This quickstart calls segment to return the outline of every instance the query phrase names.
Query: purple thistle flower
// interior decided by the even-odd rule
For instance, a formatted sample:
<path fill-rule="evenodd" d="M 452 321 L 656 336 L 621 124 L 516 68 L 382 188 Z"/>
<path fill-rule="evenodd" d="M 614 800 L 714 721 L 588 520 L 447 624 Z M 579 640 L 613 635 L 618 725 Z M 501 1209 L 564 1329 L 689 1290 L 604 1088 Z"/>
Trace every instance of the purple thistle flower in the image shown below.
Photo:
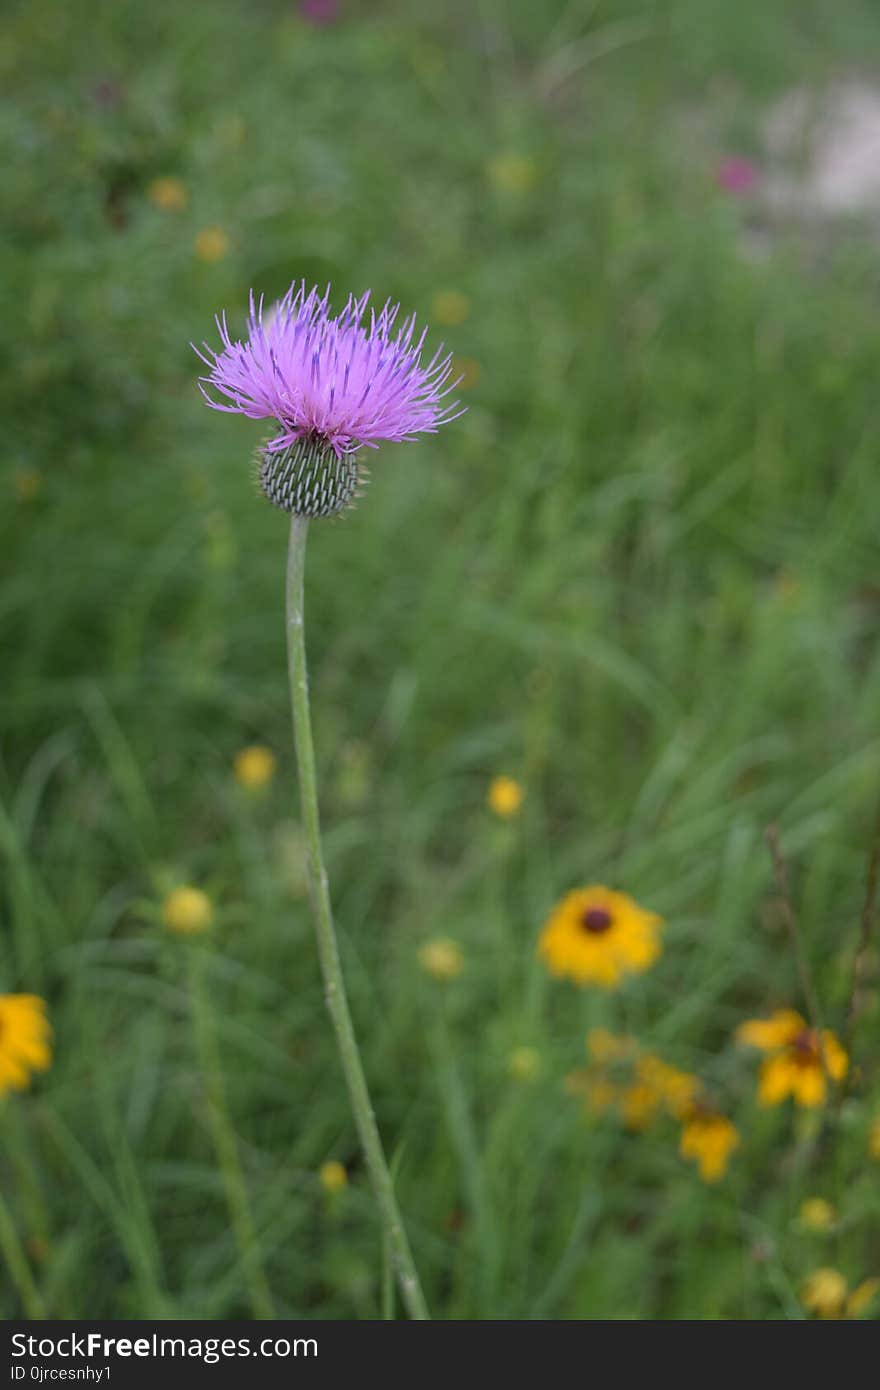
<path fill-rule="evenodd" d="M 752 192 L 758 180 L 758 170 L 753 162 L 742 156 L 731 156 L 722 160 L 716 168 L 715 175 L 716 181 L 723 190 L 736 196 L 745 196 Z"/>
<path fill-rule="evenodd" d="M 299 10 L 302 18 L 318 26 L 333 23 L 340 17 L 340 5 L 339 0 L 300 0 Z"/>
<path fill-rule="evenodd" d="M 222 343 L 219 354 L 204 344 L 206 354 L 194 349 L 211 372 L 200 380 L 200 389 L 210 407 L 254 419 L 275 418 L 282 430 L 263 447 L 261 481 L 271 501 L 295 512 L 316 486 L 327 484 L 320 510 L 300 514 L 326 515 L 347 503 L 357 484 L 357 461 L 352 457 L 361 446 L 378 447 L 378 442 L 413 440 L 418 433 L 431 433 L 465 412 L 456 403 L 442 404 L 451 390 L 452 356 L 439 349 L 425 367 L 420 361 L 427 328 L 417 338 L 414 314 L 395 329 L 399 306 L 387 302 L 379 313 L 368 309 L 369 291 L 359 299 L 352 297 L 335 319 L 328 312 L 330 286 L 324 293 L 293 283 L 273 313 L 263 316 L 263 297 L 257 306 L 251 291 L 247 342 L 232 341 L 224 314 L 216 319 Z M 206 388 L 211 386 L 227 400 L 214 400 Z"/>

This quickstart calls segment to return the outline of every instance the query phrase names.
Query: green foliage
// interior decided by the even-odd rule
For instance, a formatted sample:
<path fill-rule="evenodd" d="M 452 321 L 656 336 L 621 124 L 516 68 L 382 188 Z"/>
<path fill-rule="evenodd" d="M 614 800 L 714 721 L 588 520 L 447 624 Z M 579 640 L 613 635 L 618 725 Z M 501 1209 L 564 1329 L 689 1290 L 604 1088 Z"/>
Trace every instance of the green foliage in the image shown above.
<path fill-rule="evenodd" d="M 767 104 L 794 82 L 826 80 L 879 38 L 869 4 L 675 3 L 354 4 L 326 29 L 302 24 L 291 3 L 94 3 L 88 13 L 36 0 L 8 7 L 0 40 L 7 233 L 2 246 L 0 690 L 0 988 L 45 995 L 55 1029 L 56 1062 L 30 1093 L 4 1103 L 0 1178 L 46 1311 L 57 1317 L 249 1316 L 249 1273 L 229 1210 L 229 1136 L 215 1116 L 224 1098 L 266 1277 L 278 1316 L 379 1316 L 382 1252 L 325 1014 L 299 864 L 282 623 L 286 518 L 259 498 L 249 463 L 261 426 L 207 413 L 188 341 L 214 340 L 213 313 L 241 325 L 249 286 L 275 295 L 294 277 L 333 282 L 335 302 L 369 285 L 431 321 L 434 292 L 455 288 L 471 300 L 466 322 L 434 332 L 478 368 L 464 419 L 424 443 L 383 448 L 357 512 L 312 527 L 307 592 L 312 691 L 331 884 L 366 1065 L 432 1310 L 456 1318 L 782 1318 L 802 1316 L 796 1290 L 816 1265 L 838 1265 L 852 1282 L 880 1271 L 877 1189 L 865 1133 L 879 1105 L 876 1006 L 864 1013 L 853 1096 L 825 1124 L 754 1106 L 754 1060 L 730 1046 L 739 1021 L 783 1002 L 803 1008 L 762 834 L 778 820 L 824 1020 L 843 1031 L 880 770 L 877 550 L 877 249 L 867 230 L 802 229 L 719 192 L 712 166 L 732 148 L 757 150 Z M 628 1032 L 706 1080 L 743 1135 L 726 1180 L 706 1188 L 663 1126 L 640 1137 L 582 1112 L 562 1084 L 598 1024 Z M 567 888 L 593 880 L 617 885 L 666 918 L 664 955 L 650 974 L 606 998 L 546 979 L 533 951 L 546 911 Z M 186 941 L 161 927 L 160 900 L 179 883 L 197 883 L 217 904 L 210 936 Z M 234 783 L 232 756 L 253 741 L 277 752 L 279 775 L 260 797 Z M 419 971 L 418 946 L 438 935 L 460 942 L 466 969 L 444 985 Z M 526 786 L 523 814 L 503 825 L 485 807 L 488 779 L 504 771 Z M 832 1234 L 806 1236 L 795 1221 L 800 1201 L 818 1192 L 840 1210 Z M 511 1048 L 537 1048 L 542 1072 L 530 1085 L 508 1076 Z M 159 177 L 182 180 L 187 205 L 164 211 L 149 194 Z M 345 1192 L 323 1193 L 317 1170 L 330 1157 L 349 1166 Z M 229 236 L 228 255 L 202 261 L 194 241 L 213 226 Z M 193 980 L 211 1016 L 200 1050 Z"/>

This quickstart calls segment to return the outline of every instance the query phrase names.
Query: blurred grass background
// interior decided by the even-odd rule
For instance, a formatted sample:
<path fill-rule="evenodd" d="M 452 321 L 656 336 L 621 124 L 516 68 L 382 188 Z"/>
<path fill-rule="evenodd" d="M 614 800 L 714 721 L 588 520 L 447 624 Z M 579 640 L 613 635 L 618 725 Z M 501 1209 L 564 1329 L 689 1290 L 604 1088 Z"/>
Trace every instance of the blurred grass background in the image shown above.
<path fill-rule="evenodd" d="M 874 1005 L 862 1021 L 858 1086 L 819 1143 L 814 1118 L 755 1109 L 754 1061 L 729 1047 L 740 1019 L 784 1002 L 802 1007 L 762 833 L 779 820 L 808 954 L 827 1023 L 843 1029 L 880 770 L 877 521 L 878 242 L 876 221 L 807 225 L 719 189 L 714 170 L 732 152 L 761 162 L 763 120 L 782 94 L 880 67 L 880 17 L 868 0 L 766 4 L 766 0 L 472 0 L 347 3 L 332 24 L 307 23 L 293 3 L 95 3 L 82 10 L 32 0 L 6 5 L 0 33 L 6 229 L 2 245 L 2 679 L 0 987 L 46 996 L 55 1030 L 56 1061 L 30 1094 L 5 1101 L 0 1172 L 41 1307 L 56 1317 L 250 1316 L 255 1282 L 229 1211 L 245 1183 L 258 1257 L 278 1316 L 377 1317 L 381 1307 L 381 1250 L 321 994 L 299 859 L 282 619 L 285 519 L 257 500 L 249 462 L 261 426 L 207 413 L 189 341 L 213 340 L 217 309 L 240 329 L 249 287 L 276 295 L 295 277 L 401 300 L 463 359 L 468 415 L 432 440 L 382 449 L 357 512 L 312 529 L 307 584 L 309 652 L 330 875 L 366 1066 L 434 1313 L 459 1318 L 783 1318 L 803 1316 L 797 1288 L 815 1266 L 838 1265 L 852 1281 L 880 1272 L 879 1199 L 865 1134 L 879 1103 Z M 587 1121 L 561 1081 L 582 1060 L 586 1029 L 625 1029 L 710 1082 L 743 1137 L 726 1180 L 711 1189 L 678 1156 L 673 1132 L 628 1136 L 608 1117 Z M 538 928 L 563 891 L 590 880 L 614 883 L 666 917 L 665 954 L 651 974 L 609 998 L 547 980 L 533 955 Z M 198 884 L 216 905 L 211 935 L 188 942 L 162 928 L 160 902 L 179 883 Z M 255 741 L 276 751 L 279 773 L 262 797 L 248 796 L 231 776 L 234 754 Z M 444 985 L 419 971 L 418 947 L 438 935 L 461 944 L 464 971 Z M 527 791 L 521 816 L 502 824 L 485 807 L 488 779 L 511 773 Z M 831 1234 L 804 1233 L 798 1204 L 818 1192 L 840 1209 Z M 529 1085 L 508 1074 L 516 1046 L 536 1048 L 541 1071 Z M 328 1195 L 317 1175 L 327 1158 L 347 1164 L 349 1187 Z M 157 206 L 155 179 L 180 180 L 183 206 Z M 11 1286 L 0 1297 L 5 1317 L 23 1311 Z"/>

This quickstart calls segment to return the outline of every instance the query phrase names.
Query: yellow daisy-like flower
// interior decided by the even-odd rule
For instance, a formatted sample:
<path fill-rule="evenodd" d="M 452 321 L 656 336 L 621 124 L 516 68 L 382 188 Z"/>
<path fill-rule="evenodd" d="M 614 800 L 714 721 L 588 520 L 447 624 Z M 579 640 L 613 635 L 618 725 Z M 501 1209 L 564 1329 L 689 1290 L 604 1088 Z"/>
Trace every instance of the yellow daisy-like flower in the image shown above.
<path fill-rule="evenodd" d="M 464 968 L 464 958 L 460 946 L 451 938 L 439 938 L 426 943 L 419 949 L 418 956 L 421 968 L 435 980 L 448 981 L 458 976 Z"/>
<path fill-rule="evenodd" d="M 212 264 L 222 260 L 228 254 L 230 247 L 230 240 L 228 235 L 222 228 L 214 226 L 202 229 L 195 238 L 194 247 L 197 258 L 206 263 Z"/>
<path fill-rule="evenodd" d="M 37 996 L 26 994 L 0 994 L 0 1096 L 11 1090 L 24 1090 L 28 1088 L 33 1073 L 47 1070 L 51 1063 L 51 1029 L 47 1019 L 45 1001 Z"/>
<path fill-rule="evenodd" d="M 580 1068 L 571 1072 L 566 1076 L 564 1084 L 566 1092 L 582 1099 L 586 1110 L 590 1112 L 602 1113 L 617 1105 L 621 1098 L 620 1088 L 601 1073 L 588 1068 Z"/>
<path fill-rule="evenodd" d="M 621 1092 L 620 1099 L 620 1111 L 625 1127 L 633 1133 L 642 1133 L 651 1125 L 661 1105 L 661 1098 L 652 1086 L 642 1081 L 636 1081 Z"/>
<path fill-rule="evenodd" d="M 836 1220 L 836 1212 L 831 1203 L 819 1196 L 814 1196 L 805 1199 L 801 1204 L 799 1211 L 799 1222 L 805 1229 L 816 1232 L 826 1232 L 833 1226 Z"/>
<path fill-rule="evenodd" d="M 163 922 L 169 930 L 183 935 L 199 934 L 211 927 L 213 920 L 213 907 L 210 899 L 202 890 L 189 886 L 183 886 L 169 893 L 162 902 L 161 913 Z"/>
<path fill-rule="evenodd" d="M 342 1163 L 336 1160 L 329 1160 L 322 1164 L 319 1170 L 319 1180 L 324 1190 L 329 1193 L 334 1194 L 344 1190 L 348 1184 L 348 1177 L 346 1169 Z"/>
<path fill-rule="evenodd" d="M 868 1151 L 871 1158 L 880 1161 L 880 1116 L 876 1116 L 871 1122 L 868 1133 Z"/>
<path fill-rule="evenodd" d="M 457 390 L 462 391 L 470 390 L 478 384 L 482 375 L 482 369 L 480 363 L 472 358 L 454 356 L 452 364 L 451 379 L 457 381 Z"/>
<path fill-rule="evenodd" d="M 274 776 L 276 768 L 276 757 L 270 749 L 262 745 L 251 745 L 240 750 L 236 755 L 233 762 L 234 775 L 239 784 L 249 790 L 259 790 L 268 784 Z"/>
<path fill-rule="evenodd" d="M 641 973 L 650 968 L 660 954 L 659 930 L 662 918 L 643 909 L 631 897 L 599 885 L 592 885 L 568 893 L 552 911 L 539 937 L 538 952 L 552 976 L 570 978 L 580 985 L 594 984 L 606 989 L 616 989 L 627 975 Z"/>
<path fill-rule="evenodd" d="M 865 1280 L 848 1296 L 846 1304 L 845 1313 L 848 1318 L 857 1318 L 873 1304 L 880 1293 L 880 1278 L 874 1277 Z"/>
<path fill-rule="evenodd" d="M 21 468 L 14 475 L 13 481 L 18 502 L 29 503 L 35 500 L 41 491 L 43 479 L 39 470 L 34 468 Z"/>
<path fill-rule="evenodd" d="M 487 794 L 487 804 L 493 813 L 503 819 L 511 819 L 517 815 L 521 808 L 524 798 L 524 792 L 521 784 L 511 777 L 504 775 L 493 778 L 490 783 Z"/>
<path fill-rule="evenodd" d="M 541 1058 L 539 1052 L 532 1046 L 519 1046 L 512 1049 L 508 1056 L 507 1063 L 508 1074 L 514 1079 L 525 1084 L 533 1082 L 539 1076 L 541 1069 Z"/>
<path fill-rule="evenodd" d="M 818 1031 L 809 1027 L 801 1015 L 794 1010 L 784 1009 L 776 1012 L 768 1019 L 747 1021 L 737 1031 L 737 1040 L 770 1054 L 760 1066 L 758 1102 L 767 1108 L 781 1103 L 790 1096 L 802 1107 L 814 1108 L 825 1104 L 828 1078 L 839 1081 L 845 1077 L 848 1067 L 847 1055 L 836 1036 L 831 1030 Z"/>
<path fill-rule="evenodd" d="M 682 1118 L 696 1102 L 700 1089 L 700 1083 L 697 1077 L 672 1066 L 653 1054 L 646 1054 L 636 1063 L 636 1073 L 642 1084 L 649 1086 L 665 1110 L 676 1119 Z"/>
<path fill-rule="evenodd" d="M 635 1039 L 628 1035 L 617 1035 L 604 1028 L 597 1027 L 590 1030 L 586 1038 L 586 1049 L 589 1057 L 599 1064 L 606 1064 L 630 1058 L 635 1055 L 638 1045 Z"/>
<path fill-rule="evenodd" d="M 802 1286 L 800 1295 L 803 1306 L 820 1318 L 827 1319 L 840 1318 L 844 1313 L 848 1289 L 847 1282 L 843 1274 L 833 1268 L 823 1267 L 811 1274 Z"/>
<path fill-rule="evenodd" d="M 487 164 L 487 171 L 490 181 L 496 189 L 506 194 L 521 195 L 528 191 L 535 183 L 537 176 L 537 167 L 532 159 L 511 150 L 495 157 Z"/>
<path fill-rule="evenodd" d="M 153 204 L 163 211 L 175 212 L 180 211 L 185 207 L 187 200 L 186 187 L 179 178 L 167 176 L 154 179 L 149 186 L 148 195 Z"/>
<path fill-rule="evenodd" d="M 865 1280 L 850 1293 L 847 1282 L 841 1271 L 826 1267 L 815 1271 L 805 1282 L 801 1290 L 801 1301 L 806 1308 L 821 1319 L 854 1319 L 860 1317 L 874 1301 L 880 1291 L 880 1279 L 875 1277 Z"/>
<path fill-rule="evenodd" d="M 734 1124 L 725 1116 L 702 1104 L 695 1104 L 684 1119 L 679 1148 L 682 1157 L 697 1162 L 699 1175 L 708 1185 L 717 1182 L 724 1176 L 732 1154 L 740 1142 L 739 1134 Z"/>

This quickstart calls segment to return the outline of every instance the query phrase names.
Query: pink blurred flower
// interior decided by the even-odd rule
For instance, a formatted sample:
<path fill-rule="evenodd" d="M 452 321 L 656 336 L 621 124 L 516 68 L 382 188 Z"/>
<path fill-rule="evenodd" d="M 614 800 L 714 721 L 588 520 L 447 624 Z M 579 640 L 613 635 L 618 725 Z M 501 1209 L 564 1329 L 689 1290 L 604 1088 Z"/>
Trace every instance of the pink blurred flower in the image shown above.
<path fill-rule="evenodd" d="M 722 160 L 716 168 L 715 175 L 717 184 L 727 192 L 736 196 L 746 196 L 753 190 L 758 180 L 758 168 L 748 159 L 741 156 L 731 156 Z"/>
<path fill-rule="evenodd" d="M 299 0 L 299 11 L 301 18 L 315 25 L 331 24 L 340 18 L 341 8 L 341 0 Z"/>

